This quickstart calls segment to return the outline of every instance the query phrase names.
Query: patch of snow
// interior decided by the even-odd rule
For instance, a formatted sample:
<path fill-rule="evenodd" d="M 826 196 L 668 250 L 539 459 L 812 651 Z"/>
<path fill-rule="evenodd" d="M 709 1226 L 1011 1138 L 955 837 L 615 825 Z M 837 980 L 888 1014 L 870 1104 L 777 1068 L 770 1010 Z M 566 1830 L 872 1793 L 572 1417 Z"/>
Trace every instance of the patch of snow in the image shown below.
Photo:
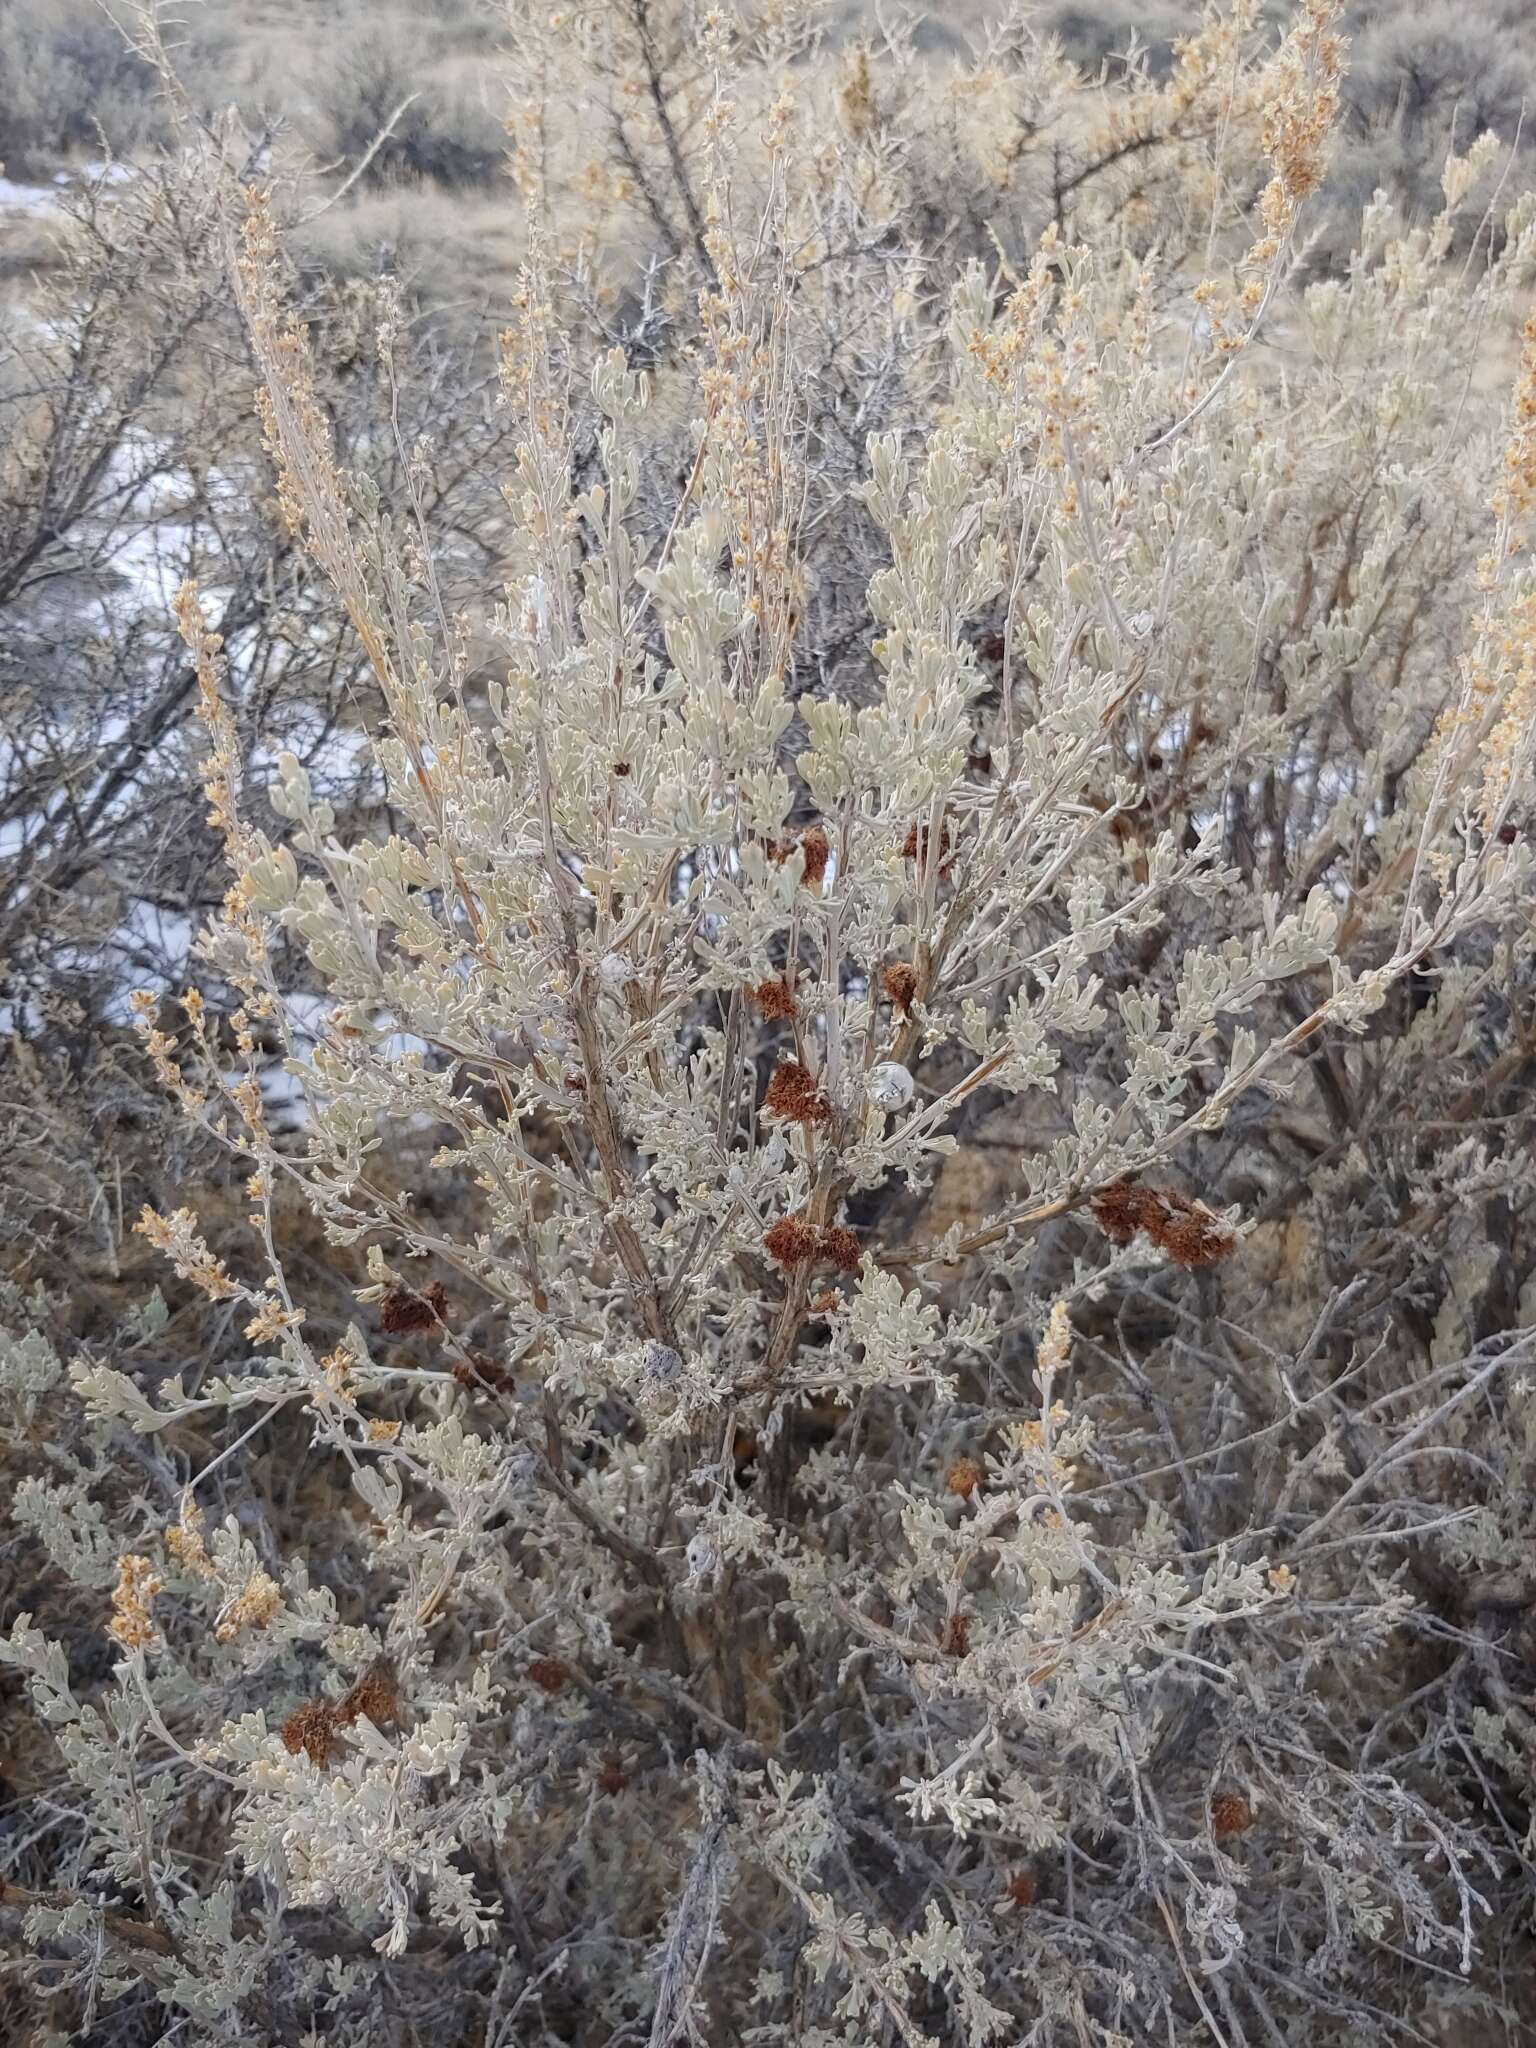
<path fill-rule="evenodd" d="M 0 210 L 21 213 L 41 213 L 50 211 L 56 206 L 57 194 L 53 188 L 20 183 L 0 176 Z"/>

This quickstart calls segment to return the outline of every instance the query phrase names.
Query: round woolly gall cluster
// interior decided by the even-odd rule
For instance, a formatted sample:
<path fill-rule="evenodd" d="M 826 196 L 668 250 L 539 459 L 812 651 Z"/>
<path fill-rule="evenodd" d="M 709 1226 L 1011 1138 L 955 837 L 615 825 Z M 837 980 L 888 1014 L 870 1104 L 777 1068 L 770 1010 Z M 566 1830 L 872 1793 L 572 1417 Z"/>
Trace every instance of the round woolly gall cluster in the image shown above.
<path fill-rule="evenodd" d="M 947 1617 L 941 1641 L 941 1649 L 948 1655 L 958 1659 L 965 1657 L 969 1653 L 971 1616 L 962 1609 Z"/>
<path fill-rule="evenodd" d="M 932 835 L 929 828 L 913 824 L 908 830 L 901 847 L 902 855 L 924 866 L 928 864 Z M 937 844 L 938 871 L 941 877 L 947 876 L 949 869 L 947 857 L 951 849 L 951 840 L 947 824 L 940 827 Z"/>
<path fill-rule="evenodd" d="M 654 1387 L 670 1386 L 683 1376 L 684 1363 L 681 1354 L 674 1348 L 654 1339 L 646 1345 L 640 1368 L 644 1379 Z"/>
<path fill-rule="evenodd" d="M 814 1126 L 827 1123 L 833 1117 L 832 1105 L 821 1092 L 815 1078 L 798 1061 L 785 1060 L 775 1069 L 764 1098 L 763 1106 L 766 1111 L 786 1121 Z"/>
<path fill-rule="evenodd" d="M 329 1703 L 319 1700 L 307 1701 L 289 1715 L 282 1725 L 281 1736 L 284 1746 L 290 1754 L 305 1753 L 317 1768 L 323 1768 L 331 1756 L 335 1721 L 334 1709 Z"/>
<path fill-rule="evenodd" d="M 799 847 L 803 854 L 802 880 L 805 887 L 818 887 L 824 878 L 830 852 L 830 843 L 826 832 L 819 826 L 812 826 L 788 840 L 769 842 L 766 849 L 769 858 L 777 864 L 783 864 Z"/>
<path fill-rule="evenodd" d="M 783 979 L 765 979 L 751 991 L 752 1001 L 764 1019 L 772 1021 L 791 1021 L 796 1013 L 795 1000 Z"/>
<path fill-rule="evenodd" d="M 1225 1839 L 1246 1833 L 1254 1823 L 1251 1804 L 1241 1792 L 1229 1790 L 1217 1794 L 1211 1801 L 1210 1816 L 1216 1839 Z"/>
<path fill-rule="evenodd" d="M 898 961 L 885 966 L 881 976 L 881 985 L 884 993 L 900 1016 L 909 1016 L 918 986 L 918 978 L 916 968 L 908 962 Z"/>
<path fill-rule="evenodd" d="M 854 1232 L 845 1226 L 832 1225 L 824 1227 L 820 1235 L 820 1255 L 841 1271 L 851 1273 L 859 1270 L 861 1255 L 858 1240 Z"/>
<path fill-rule="evenodd" d="M 899 1062 L 890 1061 L 876 1064 L 865 1078 L 865 1098 L 876 1107 L 889 1114 L 899 1111 L 910 1104 L 914 1093 L 914 1082 L 910 1071 Z"/>
<path fill-rule="evenodd" d="M 764 1234 L 763 1243 L 770 1256 L 781 1266 L 790 1269 L 812 1262 L 818 1255 L 820 1244 L 820 1231 L 799 1217 L 791 1216 L 777 1220 Z"/>
<path fill-rule="evenodd" d="M 970 1498 L 983 1481 L 984 1471 L 980 1462 L 970 1456 L 961 1456 L 951 1465 L 946 1475 L 945 1482 L 948 1491 L 961 1498 Z"/>
<path fill-rule="evenodd" d="M 1205 1266 L 1230 1254 L 1236 1242 L 1232 1229 L 1201 1203 L 1172 1190 L 1157 1190 L 1123 1179 L 1094 1195 L 1090 1205 L 1095 1219 L 1112 1242 L 1126 1246 L 1141 1231 L 1174 1262 L 1187 1270 Z"/>
<path fill-rule="evenodd" d="M 814 1226 L 798 1215 L 779 1219 L 764 1234 L 764 1246 L 777 1263 L 788 1269 L 814 1262 L 831 1264 L 841 1271 L 852 1273 L 859 1269 L 861 1254 L 857 1235 L 844 1225 Z M 833 1295 L 821 1297 L 835 1304 L 839 1298 Z"/>
<path fill-rule="evenodd" d="M 380 1306 L 380 1326 L 387 1335 L 406 1335 L 430 1329 L 446 1319 L 448 1304 L 445 1290 L 441 1281 L 433 1281 L 425 1289 L 417 1290 L 402 1286 L 393 1288 L 384 1296 Z"/>

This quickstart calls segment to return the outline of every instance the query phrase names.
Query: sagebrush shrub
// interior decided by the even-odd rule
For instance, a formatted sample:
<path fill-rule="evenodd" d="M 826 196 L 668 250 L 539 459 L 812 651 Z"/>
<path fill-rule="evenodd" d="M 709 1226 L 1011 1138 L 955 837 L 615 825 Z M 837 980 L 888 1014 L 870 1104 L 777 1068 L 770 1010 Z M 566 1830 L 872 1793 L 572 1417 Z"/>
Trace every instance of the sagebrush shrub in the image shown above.
<path fill-rule="evenodd" d="M 1064 227 L 1060 178 L 1023 264 L 884 241 L 910 163 L 857 53 L 836 73 L 843 143 L 799 107 L 760 21 L 702 18 L 675 100 L 644 69 L 684 16 L 636 4 L 622 46 L 656 125 L 621 139 L 642 178 L 654 146 L 678 183 L 654 197 L 667 311 L 617 346 L 604 223 L 570 247 L 561 188 L 521 127 L 530 248 L 498 372 L 515 431 L 499 606 L 455 613 L 425 507 L 443 446 L 406 450 L 394 502 L 339 457 L 310 334 L 291 308 L 274 195 L 209 161 L 241 236 L 234 270 L 281 518 L 344 612 L 378 690 L 374 801 L 344 817 L 291 750 L 257 787 L 234 712 L 241 675 L 190 581 L 175 598 L 207 737 L 201 773 L 230 874 L 193 991 L 136 999 L 149 1059 L 201 1134 L 236 1161 L 243 1228 L 212 1233 L 189 1200 L 138 1222 L 214 1335 L 193 1374 L 153 1375 L 168 1305 L 143 1310 L 112 1357 L 63 1349 L 18 1289 L 3 1357 L 22 1528 L 112 1646 L 86 1673 L 25 1613 L 0 1651 L 26 1678 L 73 1789 L 46 1883 L 13 1884 L 33 1943 L 66 1955 L 65 2037 L 398 2041 L 1325 2042 L 1523 2021 L 1529 1790 L 1530 1203 L 1519 1090 L 1528 1081 L 1536 605 L 1525 558 L 1536 497 L 1536 207 L 1503 191 L 1491 138 L 1446 165 L 1438 217 L 1415 227 L 1374 206 L 1346 270 L 1300 284 L 1345 58 L 1326 0 L 1308 0 L 1276 48 L 1213 11 L 1167 73 L 1103 115 L 1113 163 L 1154 156 L 1158 209 L 1107 173 Z M 997 47 L 985 91 L 1056 90 L 1059 58 L 1026 42 Z M 387 415 L 405 374 L 403 310 L 385 294 L 377 357 Z"/>

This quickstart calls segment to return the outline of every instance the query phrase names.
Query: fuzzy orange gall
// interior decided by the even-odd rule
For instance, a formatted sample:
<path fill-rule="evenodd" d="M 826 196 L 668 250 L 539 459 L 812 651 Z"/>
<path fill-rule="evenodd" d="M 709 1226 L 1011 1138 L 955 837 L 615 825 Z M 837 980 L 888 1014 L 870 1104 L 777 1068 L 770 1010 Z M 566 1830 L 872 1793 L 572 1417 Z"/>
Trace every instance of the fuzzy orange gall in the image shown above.
<path fill-rule="evenodd" d="M 819 827 L 812 827 L 801 834 L 799 842 L 804 856 L 803 882 L 806 887 L 818 887 L 824 878 L 830 852 L 830 845 L 827 834 Z"/>
<path fill-rule="evenodd" d="M 929 828 L 913 824 L 907 831 L 901 850 L 904 857 L 927 865 L 931 835 Z M 948 856 L 952 843 L 948 827 L 945 823 L 940 828 L 937 845 L 938 869 L 940 877 L 947 877 L 949 870 Z"/>
<path fill-rule="evenodd" d="M 824 1227 L 821 1233 L 819 1249 L 821 1256 L 843 1272 L 852 1273 L 858 1271 L 861 1263 L 861 1253 L 857 1235 L 846 1226 L 831 1225 Z"/>
<path fill-rule="evenodd" d="M 1201 1203 L 1173 1190 L 1157 1190 L 1124 1179 L 1102 1190 L 1091 1199 L 1090 1208 L 1101 1229 L 1117 1245 L 1127 1245 L 1141 1231 L 1181 1268 L 1192 1269 L 1207 1265 L 1231 1253 L 1236 1241 L 1232 1230 Z"/>
<path fill-rule="evenodd" d="M 374 1660 L 335 1706 L 332 1718 L 336 1726 L 349 1726 L 360 1717 L 366 1717 L 375 1727 L 383 1728 L 395 1720 L 398 1703 L 397 1683 L 393 1667 L 388 1659 L 382 1656 Z"/>
<path fill-rule="evenodd" d="M 620 1757 L 610 1752 L 605 1758 L 597 1777 L 598 1788 L 607 1796 L 615 1797 L 627 1787 L 628 1779 Z"/>
<path fill-rule="evenodd" d="M 751 992 L 753 1003 L 765 1019 L 786 1021 L 794 1018 L 797 1010 L 794 999 L 784 980 L 770 978 L 759 983 Z"/>
<path fill-rule="evenodd" d="M 327 1702 L 313 1699 L 303 1704 L 287 1717 L 281 1727 L 281 1739 L 289 1754 L 305 1753 L 313 1764 L 322 1769 L 329 1760 L 334 1743 L 335 1711 Z"/>
<path fill-rule="evenodd" d="M 1202 1205 L 1193 1203 L 1188 1209 L 1170 1217 L 1156 1240 L 1174 1263 L 1186 1269 L 1196 1269 L 1224 1258 L 1232 1251 L 1236 1240 L 1232 1232 Z"/>
<path fill-rule="evenodd" d="M 828 1289 L 816 1296 L 809 1305 L 809 1311 L 813 1316 L 829 1318 L 842 1307 L 844 1298 L 836 1290 Z"/>
<path fill-rule="evenodd" d="M 784 1120 L 809 1126 L 820 1125 L 830 1121 L 832 1108 L 809 1071 L 793 1059 L 780 1062 L 772 1076 L 762 1104 L 766 1111 Z"/>
<path fill-rule="evenodd" d="M 898 1013 L 904 1017 L 909 1015 L 917 992 L 918 980 L 916 969 L 908 962 L 894 962 L 884 968 L 881 978 L 882 989 Z"/>
<path fill-rule="evenodd" d="M 970 1498 L 981 1484 L 985 1475 L 979 1461 L 968 1456 L 961 1456 L 951 1465 L 946 1475 L 945 1483 L 948 1491 L 961 1498 Z"/>
<path fill-rule="evenodd" d="M 971 1616 L 961 1609 L 947 1618 L 941 1641 L 941 1649 L 948 1655 L 958 1659 L 967 1656 L 970 1646 L 970 1630 Z"/>
<path fill-rule="evenodd" d="M 1101 1229 L 1117 1245 L 1128 1245 L 1139 1230 L 1145 1227 L 1147 1218 L 1157 1208 L 1152 1193 L 1129 1180 L 1120 1180 L 1102 1190 L 1092 1198 L 1090 1205 L 1093 1214 Z"/>
<path fill-rule="evenodd" d="M 739 1480 L 756 1462 L 758 1455 L 758 1440 L 754 1430 L 738 1428 L 733 1433 L 732 1452 L 733 1468 Z"/>
<path fill-rule="evenodd" d="M 569 1668 L 564 1661 L 556 1657 L 541 1656 L 532 1660 L 527 1667 L 527 1675 L 534 1684 L 552 1696 L 564 1689 L 570 1678 Z"/>
<path fill-rule="evenodd" d="M 1211 1800 L 1210 1815 L 1214 1833 L 1219 1840 L 1246 1833 L 1253 1825 L 1253 1815 L 1250 1803 L 1242 1793 L 1229 1790 L 1218 1794 Z"/>
<path fill-rule="evenodd" d="M 445 1289 L 440 1281 L 433 1281 L 423 1290 L 395 1286 L 386 1294 L 380 1306 L 380 1326 L 387 1335 L 411 1334 L 434 1328 L 440 1320 L 446 1320 L 448 1304 Z"/>
<path fill-rule="evenodd" d="M 821 1234 L 797 1215 L 778 1219 L 764 1234 L 763 1245 L 776 1263 L 786 1268 L 792 1268 L 809 1263 L 817 1257 Z"/>
<path fill-rule="evenodd" d="M 1022 1908 L 1032 1907 L 1039 1898 L 1039 1882 L 1031 1871 L 1021 1870 L 1010 1877 L 1007 1886 L 1007 1896 L 1016 1905 Z"/>
<path fill-rule="evenodd" d="M 515 1385 L 512 1377 L 487 1353 L 478 1349 L 470 1352 L 465 1359 L 455 1360 L 450 1368 L 454 1380 L 468 1392 L 505 1394 Z"/>
<path fill-rule="evenodd" d="M 767 842 L 766 851 L 769 858 L 779 865 L 789 858 L 798 846 L 803 854 L 802 879 L 804 886 L 813 888 L 820 885 L 824 877 L 830 853 L 830 843 L 826 832 L 819 826 L 811 826 L 791 839 Z"/>

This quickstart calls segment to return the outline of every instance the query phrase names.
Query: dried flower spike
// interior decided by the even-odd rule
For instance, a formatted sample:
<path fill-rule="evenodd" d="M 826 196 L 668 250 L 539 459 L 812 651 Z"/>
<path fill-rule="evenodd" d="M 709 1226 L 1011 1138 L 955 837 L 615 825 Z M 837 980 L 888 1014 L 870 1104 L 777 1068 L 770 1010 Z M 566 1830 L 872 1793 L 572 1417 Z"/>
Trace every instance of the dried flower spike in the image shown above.
<path fill-rule="evenodd" d="M 153 1599 L 162 1589 L 163 1582 L 149 1560 L 139 1555 L 125 1554 L 118 1559 L 118 1580 L 111 1599 L 113 1617 L 108 1630 L 119 1644 L 130 1651 L 147 1647 L 158 1639 L 150 1610 Z"/>

